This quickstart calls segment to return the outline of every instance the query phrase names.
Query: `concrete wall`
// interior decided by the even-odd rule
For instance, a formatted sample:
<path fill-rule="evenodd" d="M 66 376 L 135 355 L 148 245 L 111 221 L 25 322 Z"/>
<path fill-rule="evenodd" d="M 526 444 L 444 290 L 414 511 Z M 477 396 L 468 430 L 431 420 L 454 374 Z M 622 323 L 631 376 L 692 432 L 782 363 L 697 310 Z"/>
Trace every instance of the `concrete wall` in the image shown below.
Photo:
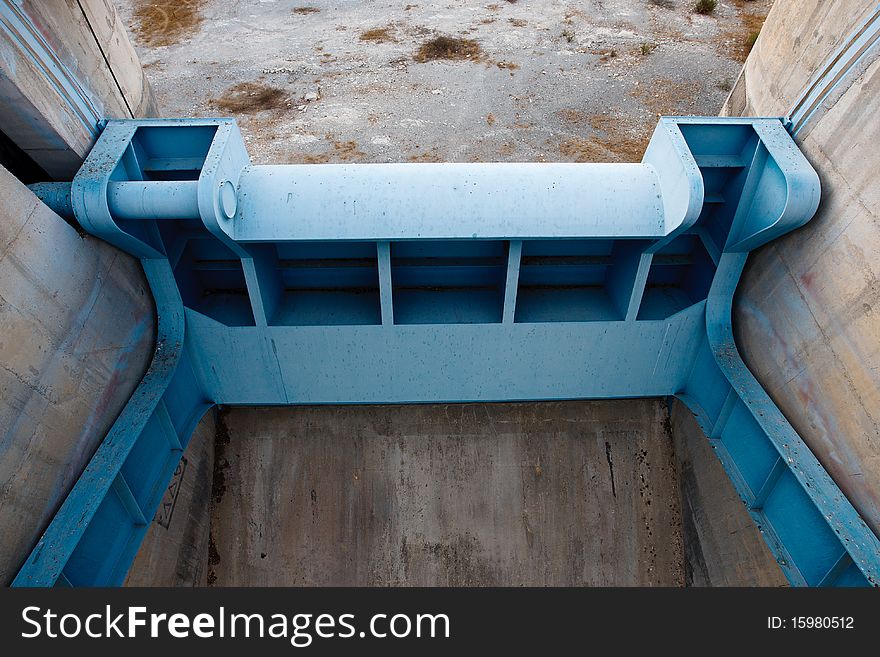
<path fill-rule="evenodd" d="M 130 118 L 156 115 L 156 109 L 152 94 L 126 30 L 110 0 L 0 0 L 0 106 L 3 116 L 2 131 L 54 179 L 71 179 L 96 138 L 96 121 L 105 118 Z"/>
<path fill-rule="evenodd" d="M 0 168 L 0 529 L 0 585 L 10 582 L 140 379 L 152 354 L 154 323 L 152 300 L 138 262 L 92 237 L 82 237 L 4 169 Z"/>
<path fill-rule="evenodd" d="M 752 256 L 741 284 L 735 314 L 739 343 L 750 368 L 876 533 L 880 534 L 880 278 L 880 180 L 877 176 L 880 138 L 880 50 L 854 80 L 848 81 L 816 121 L 799 134 L 799 144 L 821 177 L 823 198 L 817 215 L 806 227 L 775 242 Z M 785 115 L 830 52 L 876 7 L 861 0 L 776 0 L 760 37 L 722 113 L 753 115 Z"/>
<path fill-rule="evenodd" d="M 140 380 L 152 355 L 155 323 L 152 300 L 138 262 L 92 237 L 85 237 L 39 202 L 14 176 L 0 166 L 0 529 L 0 585 L 10 582 Z M 95 138 L 97 120 L 108 117 L 139 117 L 156 113 L 152 95 L 127 34 L 110 0 L 0 0 L 0 131 L 25 154 L 13 154 L 14 160 L 30 158 L 53 178 L 70 179 L 77 170 Z"/>

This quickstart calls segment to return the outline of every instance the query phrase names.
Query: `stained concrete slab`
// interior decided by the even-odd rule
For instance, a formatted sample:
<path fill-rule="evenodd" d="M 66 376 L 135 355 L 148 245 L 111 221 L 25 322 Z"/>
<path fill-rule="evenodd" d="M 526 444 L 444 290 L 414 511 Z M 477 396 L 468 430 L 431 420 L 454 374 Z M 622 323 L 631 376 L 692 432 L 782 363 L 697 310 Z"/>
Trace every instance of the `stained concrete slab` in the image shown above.
<path fill-rule="evenodd" d="M 668 407 L 665 400 L 554 403 L 229 409 L 205 416 L 186 452 L 173 518 L 165 523 L 159 510 L 125 584 L 179 586 L 228 585 L 567 585 L 786 586 L 785 579 L 691 413 L 678 401 Z"/>
<path fill-rule="evenodd" d="M 233 409 L 223 415 L 229 442 L 218 445 L 211 527 L 212 559 L 208 581 L 215 585 L 537 585 L 682 585 L 684 578 L 677 477 L 672 439 L 664 425 L 665 407 L 658 399 L 633 401 L 403 406 L 321 407 Z"/>

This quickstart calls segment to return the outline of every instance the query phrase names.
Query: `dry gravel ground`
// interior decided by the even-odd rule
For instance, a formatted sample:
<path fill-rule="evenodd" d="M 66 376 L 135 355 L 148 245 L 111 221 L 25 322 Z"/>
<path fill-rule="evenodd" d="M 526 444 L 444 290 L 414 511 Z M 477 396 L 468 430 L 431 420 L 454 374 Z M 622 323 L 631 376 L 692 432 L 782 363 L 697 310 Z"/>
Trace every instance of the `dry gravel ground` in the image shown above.
<path fill-rule="evenodd" d="M 245 136 L 252 159 L 257 163 L 435 161 L 638 161 L 659 114 L 716 114 L 773 0 L 720 0 L 711 16 L 692 12 L 693 0 L 519 0 L 423 2 L 285 0 L 115 0 L 130 31 L 165 116 L 236 116 Z"/>

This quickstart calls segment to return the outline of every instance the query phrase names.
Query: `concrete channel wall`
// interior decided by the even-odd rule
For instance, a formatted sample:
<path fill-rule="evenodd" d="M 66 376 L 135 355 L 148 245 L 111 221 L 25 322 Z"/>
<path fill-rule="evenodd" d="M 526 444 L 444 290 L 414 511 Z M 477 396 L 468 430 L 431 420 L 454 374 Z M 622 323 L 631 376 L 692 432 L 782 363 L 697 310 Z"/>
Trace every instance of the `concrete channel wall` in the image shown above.
<path fill-rule="evenodd" d="M 817 118 L 798 133 L 798 143 L 821 177 L 822 202 L 816 217 L 802 229 L 777 240 L 752 256 L 739 290 L 735 319 L 740 347 L 750 368 L 875 532 L 880 535 L 880 232 L 880 179 L 877 175 L 880 136 L 880 61 L 875 52 L 817 113 Z M 776 0 L 761 34 L 722 112 L 729 115 L 786 115 L 826 59 L 876 8 L 876 3 L 859 0 Z"/>
<path fill-rule="evenodd" d="M 152 299 L 138 262 L 95 238 L 83 236 L 39 201 L 26 187 L 0 166 L 0 529 L 0 585 L 9 584 L 143 375 L 151 357 L 154 338 L 154 313 Z"/>
<path fill-rule="evenodd" d="M 155 101 L 133 46 L 111 0 L 0 0 L 0 106 L 3 118 L 0 130 L 55 180 L 70 180 L 95 141 L 97 121 L 103 118 L 132 118 L 156 115 Z"/>
<path fill-rule="evenodd" d="M 95 238 L 85 236 L 51 211 L 5 169 L 0 166 L 0 585 L 9 584 L 144 374 L 153 350 L 155 323 L 152 298 L 138 262 Z M 0 0 L 2 27 L 0 43 L 0 131 L 53 178 L 70 179 L 90 149 L 98 127 L 91 118 L 147 116 L 155 113 L 153 98 L 134 49 L 110 0 Z"/>

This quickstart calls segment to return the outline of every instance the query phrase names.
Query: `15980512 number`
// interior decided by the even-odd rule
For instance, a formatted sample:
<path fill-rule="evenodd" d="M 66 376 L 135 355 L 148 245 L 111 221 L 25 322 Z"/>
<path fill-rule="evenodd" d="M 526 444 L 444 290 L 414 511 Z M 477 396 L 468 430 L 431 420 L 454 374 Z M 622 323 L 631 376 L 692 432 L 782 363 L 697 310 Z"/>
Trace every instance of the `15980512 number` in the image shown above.
<path fill-rule="evenodd" d="M 790 618 L 791 629 L 853 629 L 854 621 L 853 617 L 827 617 L 798 616 Z"/>

